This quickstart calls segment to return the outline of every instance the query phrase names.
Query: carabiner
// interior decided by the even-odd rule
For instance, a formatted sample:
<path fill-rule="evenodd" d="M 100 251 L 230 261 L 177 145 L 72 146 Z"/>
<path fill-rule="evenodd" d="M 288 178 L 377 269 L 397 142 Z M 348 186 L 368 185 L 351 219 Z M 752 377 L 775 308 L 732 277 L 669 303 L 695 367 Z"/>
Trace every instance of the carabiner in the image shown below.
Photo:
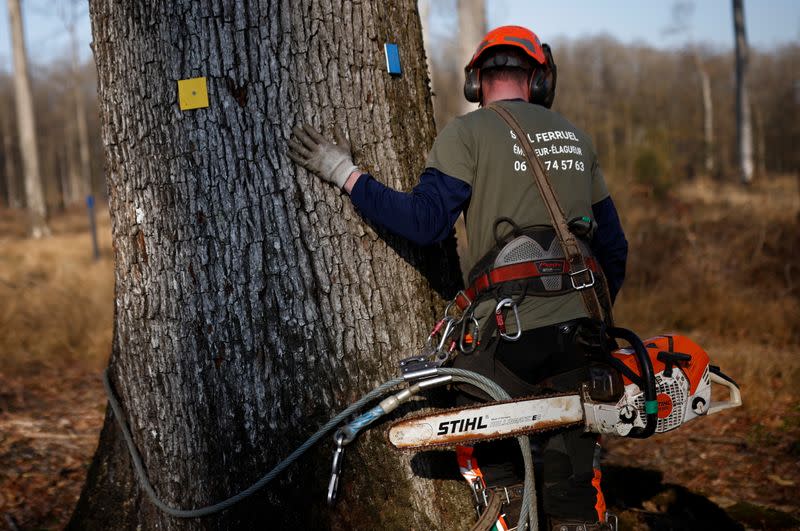
<path fill-rule="evenodd" d="M 437 351 L 441 351 L 444 347 L 448 338 L 455 328 L 455 325 L 459 322 L 452 317 L 445 317 L 446 324 L 442 333 L 441 338 L 436 348 Z"/>
<path fill-rule="evenodd" d="M 426 342 L 426 344 L 432 344 L 434 336 L 440 332 L 445 323 L 449 318 L 445 317 L 438 321 L 430 333 Z"/>
<path fill-rule="evenodd" d="M 472 314 L 468 317 L 465 316 L 462 322 L 461 331 L 459 339 L 459 349 L 462 353 L 469 354 L 475 351 L 478 343 L 480 328 L 478 320 Z M 471 347 L 467 348 L 465 345 L 466 336 L 470 334 L 467 328 L 467 323 L 469 322 L 473 325 L 472 338 L 470 343 Z"/>
<path fill-rule="evenodd" d="M 518 306 L 512 298 L 505 298 L 500 301 L 495 308 L 495 318 L 497 322 L 501 338 L 502 338 L 508 341 L 517 341 L 521 336 L 522 332 L 518 309 Z M 505 318 L 502 313 L 505 308 L 512 308 L 515 321 L 516 332 L 513 336 L 506 333 Z"/>
<path fill-rule="evenodd" d="M 343 460 L 343 455 L 345 443 L 345 433 L 338 431 L 335 435 L 336 448 L 334 451 L 332 464 L 331 475 L 328 487 L 327 498 L 327 502 L 330 507 L 334 506 L 336 501 L 341 473 Z"/>

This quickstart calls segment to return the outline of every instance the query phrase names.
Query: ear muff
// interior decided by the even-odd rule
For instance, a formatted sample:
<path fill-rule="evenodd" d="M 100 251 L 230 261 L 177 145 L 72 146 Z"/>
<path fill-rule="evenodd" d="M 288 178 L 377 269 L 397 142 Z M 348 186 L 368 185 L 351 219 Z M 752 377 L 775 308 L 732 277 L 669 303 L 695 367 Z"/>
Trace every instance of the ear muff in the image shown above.
<path fill-rule="evenodd" d="M 554 100 L 557 77 L 557 68 L 553 58 L 551 50 L 548 44 L 541 44 L 545 55 L 546 63 L 543 67 L 537 68 L 533 71 L 529 81 L 530 97 L 530 102 L 541 105 L 547 108 L 551 107 Z"/>
<path fill-rule="evenodd" d="M 469 68 L 469 67 L 465 69 L 464 95 L 468 102 L 479 103 L 481 95 L 480 72 L 480 68 Z"/>

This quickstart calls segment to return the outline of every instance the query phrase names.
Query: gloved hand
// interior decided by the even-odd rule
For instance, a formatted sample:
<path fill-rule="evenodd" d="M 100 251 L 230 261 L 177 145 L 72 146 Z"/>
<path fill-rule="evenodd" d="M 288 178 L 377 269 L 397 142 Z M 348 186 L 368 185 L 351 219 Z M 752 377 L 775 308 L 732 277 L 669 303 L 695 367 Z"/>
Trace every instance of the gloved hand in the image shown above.
<path fill-rule="evenodd" d="M 343 188 L 350 174 L 359 168 L 352 162 L 351 147 L 340 128 L 336 128 L 334 132 L 336 143 L 330 141 L 308 124 L 303 124 L 302 128 L 296 125 L 292 130 L 293 136 L 289 141 L 290 150 L 288 154 L 289 158 L 329 182 Z"/>

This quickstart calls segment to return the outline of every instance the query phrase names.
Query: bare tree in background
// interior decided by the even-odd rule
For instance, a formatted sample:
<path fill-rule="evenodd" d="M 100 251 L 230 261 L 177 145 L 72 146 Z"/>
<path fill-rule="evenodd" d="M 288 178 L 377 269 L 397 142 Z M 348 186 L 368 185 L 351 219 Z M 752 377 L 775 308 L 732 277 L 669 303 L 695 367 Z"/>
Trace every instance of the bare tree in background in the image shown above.
<path fill-rule="evenodd" d="M 4 180 L 7 203 L 7 207 L 16 209 L 22 207 L 22 203 L 19 191 L 19 183 L 16 169 L 14 153 L 12 113 L 10 106 L 4 106 L 0 111 L 0 136 L 2 136 L 3 162 Z"/>
<path fill-rule="evenodd" d="M 70 164 L 69 173 L 69 188 L 68 195 L 64 199 L 64 203 L 68 205 L 82 204 L 85 199 L 91 192 L 91 185 L 92 181 L 91 170 L 89 136 L 87 124 L 86 107 L 82 86 L 82 74 L 79 63 L 79 54 L 76 24 L 81 12 L 80 7 L 84 2 L 79 3 L 74 0 L 70 0 L 64 7 L 66 12 L 64 18 L 70 41 L 71 69 L 71 85 L 74 102 L 75 122 L 75 129 L 78 147 L 78 161 L 80 165 Z"/>
<path fill-rule="evenodd" d="M 747 83 L 748 53 L 748 46 L 746 38 L 743 0 L 733 0 L 733 15 L 735 38 L 736 72 L 736 117 L 738 153 L 740 176 L 743 183 L 748 184 L 752 182 L 754 170 L 752 130 Z"/>
<path fill-rule="evenodd" d="M 14 67 L 15 90 L 17 111 L 17 119 L 23 163 L 26 200 L 30 221 L 30 233 L 32 237 L 37 238 L 49 235 L 50 231 L 46 221 L 47 215 L 44 194 L 39 166 L 39 157 L 35 125 L 35 119 L 24 39 L 22 19 L 19 0 L 8 0 L 9 18 L 9 23 L 11 27 Z"/>
<path fill-rule="evenodd" d="M 457 0 L 458 12 L 458 32 L 459 54 L 457 60 L 459 68 L 463 68 L 471 58 L 481 40 L 487 31 L 486 7 L 484 0 Z M 461 96 L 460 114 L 465 114 L 477 109 L 477 104 L 469 102 Z"/>
<path fill-rule="evenodd" d="M 710 76 L 698 52 L 695 50 L 693 54 L 696 67 L 700 77 L 702 94 L 704 123 L 704 143 L 705 151 L 704 166 L 706 171 L 709 175 L 713 174 L 714 168 L 714 144 L 713 121 L 713 100 L 711 90 Z"/>
<path fill-rule="evenodd" d="M 699 50 L 695 43 L 688 46 L 700 80 L 703 114 L 704 152 L 704 167 L 708 175 L 712 175 L 715 166 L 714 161 L 713 103 L 710 76 Z M 694 12 L 695 4 L 691 1 L 678 1 L 673 3 L 671 24 L 663 31 L 667 34 L 681 34 L 686 33 L 690 35 L 690 44 L 693 40 L 691 36 L 691 24 L 690 20 Z"/>

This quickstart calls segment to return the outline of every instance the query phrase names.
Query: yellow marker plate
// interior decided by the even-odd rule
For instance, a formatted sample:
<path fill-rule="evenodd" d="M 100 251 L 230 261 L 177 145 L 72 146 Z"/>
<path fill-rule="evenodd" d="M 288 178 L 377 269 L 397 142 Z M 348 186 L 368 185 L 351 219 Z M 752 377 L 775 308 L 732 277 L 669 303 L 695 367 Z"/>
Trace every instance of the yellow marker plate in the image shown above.
<path fill-rule="evenodd" d="M 178 80 L 178 91 L 179 105 L 181 110 L 187 110 L 208 107 L 209 105 L 206 78 L 203 77 Z"/>

